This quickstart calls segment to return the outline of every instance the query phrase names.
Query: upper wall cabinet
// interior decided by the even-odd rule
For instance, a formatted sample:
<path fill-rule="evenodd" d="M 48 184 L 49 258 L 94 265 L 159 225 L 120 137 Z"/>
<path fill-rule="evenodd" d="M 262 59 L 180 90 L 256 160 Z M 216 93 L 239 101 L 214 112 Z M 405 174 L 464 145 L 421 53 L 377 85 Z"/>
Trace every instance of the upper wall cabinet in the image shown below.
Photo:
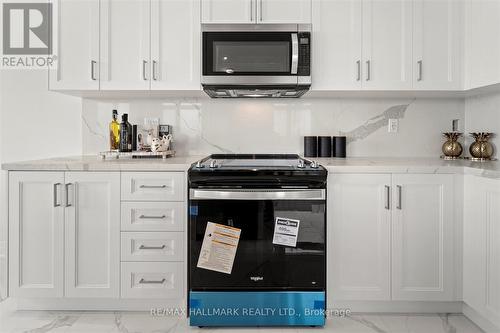
<path fill-rule="evenodd" d="M 256 0 L 202 0 L 201 4 L 202 10 L 202 23 L 256 23 Z"/>
<path fill-rule="evenodd" d="M 312 66 L 313 90 L 361 90 L 361 66 L 362 56 L 361 52 L 362 36 L 361 12 L 362 8 L 361 0 L 343 1 L 315 0 L 313 4 L 313 34 L 312 53 L 313 59 Z"/>
<path fill-rule="evenodd" d="M 311 0 L 216 0 L 202 0 L 202 23 L 293 23 L 297 24 L 304 23 L 311 23 Z"/>
<path fill-rule="evenodd" d="M 258 15 L 259 23 L 305 23 L 303 24 L 311 23 L 311 0 L 255 0 L 257 3 Z"/>
<path fill-rule="evenodd" d="M 319 0 L 313 2 L 313 90 L 408 90 L 412 89 L 425 90 L 444 90 L 461 89 L 461 30 L 462 14 L 460 2 L 449 0 L 434 1 L 430 0 L 341 0 L 337 1 Z"/>
<path fill-rule="evenodd" d="M 100 49 L 101 61 L 100 68 L 101 90 L 147 90 L 151 87 L 149 81 L 150 75 L 149 67 L 150 55 L 150 2 L 141 0 L 101 0 L 101 10 Z"/>
<path fill-rule="evenodd" d="M 362 73 L 364 89 L 373 90 L 393 90 L 408 89 L 412 88 L 411 65 L 412 39 L 412 2 L 405 0 L 363 0 L 363 43 L 362 48 L 363 56 Z"/>
<path fill-rule="evenodd" d="M 500 1 L 487 1 L 467 0 L 465 14 L 466 12 L 466 66 L 467 70 L 466 75 L 466 88 L 470 89 L 488 85 L 495 84 L 500 82 Z"/>
<path fill-rule="evenodd" d="M 57 67 L 49 71 L 49 88 L 53 90 L 65 89 L 70 90 L 99 90 L 99 70 L 98 66 L 99 58 L 99 0 L 53 0 L 52 3 L 55 17 L 58 22 L 54 36 L 54 52 L 58 57 Z"/>
<path fill-rule="evenodd" d="M 200 90 L 200 85 L 200 27 L 200 9 L 199 0 L 152 0 L 151 19 L 151 90 Z"/>
<path fill-rule="evenodd" d="M 59 69 L 50 71 L 50 89 L 57 90 L 200 90 L 200 0 L 72 0 L 57 0 L 56 4 L 59 12 Z"/>
<path fill-rule="evenodd" d="M 421 90 L 456 90 L 462 88 L 462 56 L 463 32 L 461 28 L 463 24 L 463 2 L 454 0 L 414 0 L 414 29 L 413 66 L 414 88 Z"/>

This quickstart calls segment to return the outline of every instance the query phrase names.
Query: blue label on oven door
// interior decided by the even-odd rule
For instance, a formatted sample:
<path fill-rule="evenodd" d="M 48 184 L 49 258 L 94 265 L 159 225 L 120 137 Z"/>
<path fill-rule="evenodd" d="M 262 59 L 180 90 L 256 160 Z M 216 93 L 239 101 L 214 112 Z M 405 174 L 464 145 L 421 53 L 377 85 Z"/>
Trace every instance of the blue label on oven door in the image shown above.
<path fill-rule="evenodd" d="M 194 205 L 191 205 L 189 211 L 190 211 L 190 215 L 193 216 L 198 216 L 198 206 Z"/>

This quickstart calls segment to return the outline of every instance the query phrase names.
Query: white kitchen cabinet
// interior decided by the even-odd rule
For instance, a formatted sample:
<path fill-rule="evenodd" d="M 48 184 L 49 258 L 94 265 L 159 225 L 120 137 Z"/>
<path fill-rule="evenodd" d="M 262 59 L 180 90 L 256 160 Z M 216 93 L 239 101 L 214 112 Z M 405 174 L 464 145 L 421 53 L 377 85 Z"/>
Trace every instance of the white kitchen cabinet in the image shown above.
<path fill-rule="evenodd" d="M 57 56 L 57 65 L 49 70 L 49 89 L 54 90 L 99 90 L 99 0 L 51 0 L 53 7 L 53 14 L 57 23 L 55 26 L 54 37 L 53 54 Z"/>
<path fill-rule="evenodd" d="M 462 73 L 463 7 L 463 2 L 454 0 L 414 0 L 414 12 L 413 81 L 413 87 L 418 90 L 458 90 L 462 88 Z"/>
<path fill-rule="evenodd" d="M 466 45 L 465 49 L 466 57 L 466 88 L 470 89 L 493 84 L 500 83 L 500 1 L 486 0 L 467 0 L 465 12 L 466 18 Z"/>
<path fill-rule="evenodd" d="M 311 23 L 311 0 L 256 0 L 257 6 L 257 11 L 258 23 L 279 23 L 284 24 L 288 23 L 297 24 L 307 24 Z"/>
<path fill-rule="evenodd" d="M 394 300 L 429 301 L 452 301 L 454 296 L 454 226 L 454 194 L 453 175 L 395 174 L 393 178 L 393 235 L 392 254 L 393 286 L 392 294 Z"/>
<path fill-rule="evenodd" d="M 66 224 L 65 233 L 65 297 L 94 297 L 115 298 L 119 297 L 120 273 L 120 175 L 116 172 L 92 172 L 66 172 L 67 199 L 65 213 Z"/>
<path fill-rule="evenodd" d="M 10 295 L 16 297 L 63 297 L 64 235 L 64 212 L 62 194 L 62 189 L 64 182 L 64 172 L 10 172 L 9 179 L 9 272 Z"/>
<path fill-rule="evenodd" d="M 484 317 L 500 326 L 500 246 L 499 242 L 500 236 L 500 180 L 471 176 L 465 176 L 464 238 L 463 253 L 463 294 L 464 302 Z"/>
<path fill-rule="evenodd" d="M 362 0 L 341 0 L 337 1 L 325 0 L 314 0 L 313 9 L 312 58 L 312 90 L 360 90 L 362 86 L 362 68 L 361 64 L 362 58 L 361 50 L 362 40 Z"/>
<path fill-rule="evenodd" d="M 331 199 L 329 206 L 328 237 L 328 286 L 329 304 L 338 300 L 390 300 L 391 295 L 390 280 L 390 249 L 391 215 L 389 199 L 389 187 L 391 183 L 391 174 L 335 174 L 329 178 L 329 187 L 328 192 Z"/>
<path fill-rule="evenodd" d="M 149 90 L 151 73 L 150 68 L 150 1 L 138 0 L 100 0 L 100 90 Z"/>
<path fill-rule="evenodd" d="M 329 212 L 328 251 L 328 290 L 330 304 L 340 301 L 381 300 L 430 301 L 455 301 L 455 256 L 456 248 L 454 242 L 455 233 L 454 222 L 454 184 L 453 175 L 442 174 L 335 174 L 329 178 L 328 208 Z"/>
<path fill-rule="evenodd" d="M 201 20 L 202 23 L 255 23 L 257 18 L 256 6 L 257 0 L 201 0 L 201 7 L 202 11 Z"/>
<path fill-rule="evenodd" d="M 412 88 L 412 68 L 411 64 L 412 54 L 412 2 L 407 0 L 363 0 L 363 49 L 363 88 L 367 90 L 403 90 Z"/>
<path fill-rule="evenodd" d="M 311 0 L 202 0 L 202 23 L 257 23 L 306 24 L 311 23 Z"/>
<path fill-rule="evenodd" d="M 201 61 L 200 56 L 201 31 L 200 20 L 200 0 L 152 0 L 151 5 L 151 73 L 150 77 L 152 90 L 200 90 Z"/>

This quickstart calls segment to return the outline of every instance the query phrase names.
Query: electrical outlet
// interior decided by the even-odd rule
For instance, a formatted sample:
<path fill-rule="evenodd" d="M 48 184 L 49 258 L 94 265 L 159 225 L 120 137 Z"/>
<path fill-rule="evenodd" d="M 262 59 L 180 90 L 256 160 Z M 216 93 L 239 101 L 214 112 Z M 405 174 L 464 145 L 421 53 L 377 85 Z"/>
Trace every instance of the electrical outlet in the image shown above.
<path fill-rule="evenodd" d="M 388 132 L 391 133 L 397 133 L 399 129 L 399 123 L 398 119 L 389 119 L 388 124 Z"/>

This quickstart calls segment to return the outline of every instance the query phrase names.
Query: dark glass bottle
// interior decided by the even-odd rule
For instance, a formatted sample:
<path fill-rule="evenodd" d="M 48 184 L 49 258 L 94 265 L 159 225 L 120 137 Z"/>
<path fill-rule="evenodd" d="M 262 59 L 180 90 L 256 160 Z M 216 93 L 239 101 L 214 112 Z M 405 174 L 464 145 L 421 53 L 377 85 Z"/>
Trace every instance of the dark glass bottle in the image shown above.
<path fill-rule="evenodd" d="M 122 152 L 131 152 L 132 150 L 132 127 L 130 123 L 128 121 L 128 114 L 123 114 L 122 117 L 122 121 L 120 124 L 120 140 L 119 151 Z"/>

